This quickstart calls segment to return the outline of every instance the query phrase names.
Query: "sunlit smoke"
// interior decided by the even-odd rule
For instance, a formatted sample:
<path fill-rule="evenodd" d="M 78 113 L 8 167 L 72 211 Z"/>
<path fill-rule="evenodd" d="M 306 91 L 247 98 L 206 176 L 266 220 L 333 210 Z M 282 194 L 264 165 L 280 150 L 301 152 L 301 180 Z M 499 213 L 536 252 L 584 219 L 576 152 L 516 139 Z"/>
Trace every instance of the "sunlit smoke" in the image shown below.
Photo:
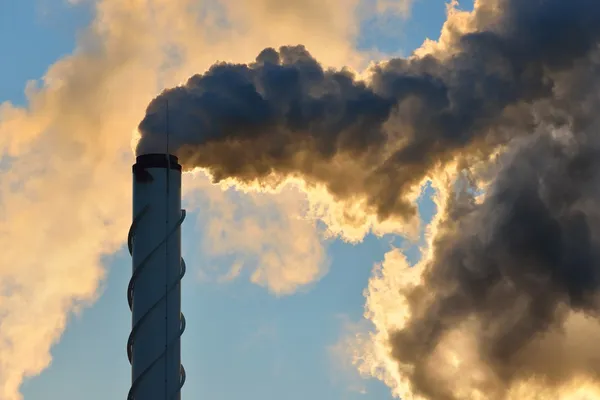
<path fill-rule="evenodd" d="M 0 259 L 0 399 L 20 400 L 19 388 L 25 378 L 39 374 L 51 361 L 50 347 L 59 340 L 71 315 L 96 299 L 107 271 L 101 257 L 122 248 L 130 220 L 130 169 L 133 161 L 131 132 L 143 116 L 144 106 L 163 88 L 178 84 L 194 72 L 203 71 L 216 60 L 246 61 L 263 48 L 289 42 L 304 42 L 328 65 L 361 65 L 367 59 L 353 48 L 358 23 L 354 1 L 316 2 L 317 6 L 306 7 L 308 1 L 287 1 L 289 10 L 280 9 L 270 0 L 224 2 L 225 8 L 212 1 L 181 0 L 91 1 L 93 16 L 90 26 L 80 33 L 75 50 L 49 67 L 41 81 L 26 85 L 27 104 L 22 107 L 6 102 L 0 104 L 0 238 L 4 247 Z M 291 290 L 321 276 L 327 268 L 320 254 L 319 234 L 311 221 L 305 223 L 262 221 L 266 232 L 284 229 L 303 236 L 312 256 L 301 269 L 308 271 L 306 276 L 295 270 L 284 271 L 288 258 L 270 263 L 276 281 L 265 272 L 256 276 L 255 281 L 274 292 Z M 267 242 L 273 254 L 290 256 L 292 248 L 302 255 L 307 250 L 280 234 L 278 240 Z M 270 202 L 271 210 L 287 215 L 302 212 L 297 200 L 281 198 Z M 231 233 L 239 227 L 226 221 L 211 220 Z M 218 208 L 233 207 L 231 198 L 225 196 Z M 254 256 L 257 250 L 246 245 L 240 248 Z M 304 11 L 300 21 L 293 16 L 297 8 Z M 269 201 L 263 198 L 262 207 Z"/>

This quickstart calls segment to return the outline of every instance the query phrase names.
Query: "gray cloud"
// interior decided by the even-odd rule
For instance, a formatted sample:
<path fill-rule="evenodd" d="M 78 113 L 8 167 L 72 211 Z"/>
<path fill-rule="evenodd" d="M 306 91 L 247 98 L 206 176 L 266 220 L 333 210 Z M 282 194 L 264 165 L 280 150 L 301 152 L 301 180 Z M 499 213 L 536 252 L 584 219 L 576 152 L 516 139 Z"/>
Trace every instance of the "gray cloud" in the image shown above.
<path fill-rule="evenodd" d="M 443 59 L 430 56 L 394 60 L 375 66 L 367 84 L 345 70 L 326 70 L 301 46 L 265 49 L 251 65 L 217 63 L 205 73 L 191 77 L 185 85 L 165 91 L 150 104 L 139 129 L 142 135 L 137 153 L 165 151 L 166 107 L 168 99 L 170 145 L 188 169 L 196 166 L 208 169 L 217 181 L 232 177 L 244 183 L 263 180 L 272 174 L 300 177 L 308 182 L 324 184 L 337 199 L 347 200 L 357 196 L 367 199 L 367 210 L 382 219 L 411 216 L 415 207 L 407 198 L 410 190 L 436 167 L 460 158 L 487 157 L 501 145 L 509 147 L 497 165 L 491 165 L 493 180 L 482 202 L 475 201 L 470 190 L 456 191 L 435 242 L 433 257 L 424 265 L 423 283 L 405 290 L 411 316 L 404 327 L 391 335 L 392 356 L 410 382 L 412 392 L 434 400 L 472 399 L 440 380 L 440 370 L 431 362 L 456 329 L 464 329 L 474 340 L 479 366 L 472 370 L 484 375 L 477 387 L 491 399 L 506 399 L 515 383 L 536 378 L 548 386 L 558 386 L 582 374 L 596 381 L 600 355 L 596 350 L 569 353 L 560 332 L 574 311 L 595 318 L 599 312 L 600 260 L 600 209 L 598 205 L 600 145 L 596 115 L 599 69 L 600 3 L 590 0 L 494 0 L 494 13 L 475 11 L 475 18 L 487 28 L 460 36 L 452 54 Z"/>
<path fill-rule="evenodd" d="M 391 340 L 394 359 L 414 367 L 411 377 L 415 392 L 432 399 L 463 399 L 435 380 L 440 371 L 429 362 L 446 338 L 456 327 L 471 326 L 468 330 L 476 339 L 478 357 L 489 369 L 487 378 L 498 382 L 488 388 L 490 399 L 504 398 L 514 383 L 536 378 L 544 380 L 545 384 L 559 385 L 581 374 L 600 379 L 596 372 L 600 366 L 598 358 L 590 360 L 580 354 L 562 354 L 559 348 L 534 347 L 550 332 L 561 327 L 572 312 L 581 312 L 596 319 L 600 311 L 600 210 L 597 206 L 600 190 L 600 145 L 595 128 L 573 135 L 563 133 L 570 141 L 566 143 L 544 132 L 537 133 L 503 158 L 500 171 L 482 203 L 475 202 L 470 191 L 457 192 L 452 202 L 441 234 L 436 238 L 434 255 L 426 265 L 422 285 L 410 289 L 404 294 L 410 301 L 411 318 L 403 329 L 394 333 Z M 466 366 L 464 373 L 472 373 Z"/>
<path fill-rule="evenodd" d="M 368 199 L 369 208 L 383 220 L 390 216 L 411 214 L 413 207 L 405 198 L 406 191 L 426 174 L 434 164 L 447 161 L 462 152 L 487 151 L 496 144 L 506 140 L 506 128 L 532 127 L 533 121 L 524 110 L 532 101 L 553 97 L 554 73 L 570 69 L 575 61 L 585 56 L 594 48 L 600 33 L 595 17 L 600 16 L 600 6 L 590 0 L 520 2 L 507 0 L 499 3 L 502 11 L 488 30 L 462 35 L 456 54 L 443 61 L 430 56 L 412 59 L 394 59 L 373 69 L 370 84 L 364 84 L 346 70 L 326 70 L 301 46 L 264 49 L 252 65 L 216 63 L 206 73 L 193 76 L 182 86 L 165 91 L 152 102 L 139 128 L 142 135 L 137 152 L 165 151 L 166 101 L 170 104 L 170 145 L 188 167 L 199 166 L 209 169 L 218 181 L 231 176 L 246 182 L 273 174 L 302 176 L 309 181 L 324 183 L 338 199 L 361 195 Z M 362 175 L 349 177 L 342 175 L 344 161 L 361 165 Z"/>

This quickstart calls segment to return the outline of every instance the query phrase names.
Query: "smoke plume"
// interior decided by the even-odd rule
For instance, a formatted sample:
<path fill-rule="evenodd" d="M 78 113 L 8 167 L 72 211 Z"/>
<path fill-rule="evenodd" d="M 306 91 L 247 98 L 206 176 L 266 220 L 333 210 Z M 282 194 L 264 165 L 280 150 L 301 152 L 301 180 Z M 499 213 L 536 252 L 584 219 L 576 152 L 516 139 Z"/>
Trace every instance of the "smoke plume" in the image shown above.
<path fill-rule="evenodd" d="M 394 59 L 374 67 L 368 84 L 358 80 L 350 71 L 324 69 L 303 46 L 283 47 L 278 51 L 268 48 L 260 53 L 252 65 L 217 63 L 205 73 L 193 76 L 184 85 L 165 91 L 149 105 L 146 116 L 138 128 L 142 134 L 137 153 L 164 152 L 168 144 L 188 168 L 199 166 L 208 169 L 217 181 L 229 178 L 250 182 L 272 176 L 299 176 L 312 183 L 324 184 L 338 199 L 357 197 L 366 199 L 367 207 L 382 220 L 394 215 L 402 217 L 413 212 L 415 207 L 406 200 L 406 192 L 422 180 L 437 163 L 444 163 L 462 153 L 485 154 L 514 134 L 533 126 L 534 122 L 528 111 L 532 102 L 553 98 L 556 74 L 568 69 L 595 47 L 600 31 L 594 19 L 600 8 L 591 1 L 564 2 L 555 0 L 538 4 L 507 1 L 498 4 L 502 11 L 488 30 L 465 34 L 460 38 L 457 51 L 449 59 L 442 61 L 431 56 L 408 59 Z M 167 127 L 167 106 L 171 122 Z"/>
<path fill-rule="evenodd" d="M 438 214 L 431 228 L 429 254 L 407 276 L 405 260 L 391 252 L 367 291 L 367 315 L 376 327 L 370 354 L 358 361 L 362 371 L 382 378 L 403 398 L 443 400 L 499 399 L 575 399 L 598 398 L 600 354 L 586 335 L 599 333 L 600 256 L 599 155 L 598 118 L 600 3 L 590 0 L 481 0 L 470 15 L 451 13 L 443 41 L 428 44 L 410 59 L 394 59 L 372 66 L 368 79 L 362 81 L 348 69 L 326 69 L 302 46 L 267 48 L 250 64 L 216 63 L 205 73 L 192 76 L 185 84 L 165 91 L 151 102 L 139 127 L 138 153 L 165 152 L 167 143 L 188 169 L 199 167 L 208 171 L 216 182 L 230 180 L 249 185 L 276 185 L 290 178 L 301 179 L 310 187 L 325 187 L 337 201 L 356 202 L 380 221 L 409 219 L 416 210 L 409 194 L 427 178 L 439 183 Z M 457 170 L 468 170 L 468 179 L 441 185 L 440 170 L 452 175 Z M 467 33 L 451 26 L 468 25 Z"/>

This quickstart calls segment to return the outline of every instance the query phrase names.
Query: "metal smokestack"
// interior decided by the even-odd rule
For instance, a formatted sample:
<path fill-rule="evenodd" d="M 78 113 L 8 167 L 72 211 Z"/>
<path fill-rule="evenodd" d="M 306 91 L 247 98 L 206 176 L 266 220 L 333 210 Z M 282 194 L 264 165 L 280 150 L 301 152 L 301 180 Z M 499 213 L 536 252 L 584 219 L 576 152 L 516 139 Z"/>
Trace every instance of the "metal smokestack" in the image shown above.
<path fill-rule="evenodd" d="M 132 256 L 133 274 L 128 289 L 128 300 L 132 315 L 132 329 L 127 346 L 127 353 L 132 366 L 132 385 L 127 400 L 180 400 L 180 392 L 185 380 L 185 373 L 181 363 L 180 338 L 185 328 L 185 320 L 181 312 L 181 280 L 185 272 L 185 264 L 181 256 L 181 225 L 185 217 L 185 211 L 181 209 L 181 190 L 182 168 L 175 156 L 168 154 L 148 154 L 138 156 L 133 167 L 133 220 L 128 239 L 129 250 Z"/>

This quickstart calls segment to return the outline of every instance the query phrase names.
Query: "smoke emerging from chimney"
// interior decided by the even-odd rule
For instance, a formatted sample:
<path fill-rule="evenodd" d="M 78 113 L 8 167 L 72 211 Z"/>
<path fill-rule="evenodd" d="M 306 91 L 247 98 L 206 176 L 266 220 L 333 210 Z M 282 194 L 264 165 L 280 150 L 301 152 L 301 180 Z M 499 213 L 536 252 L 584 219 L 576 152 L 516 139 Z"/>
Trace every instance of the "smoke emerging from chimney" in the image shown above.
<path fill-rule="evenodd" d="M 416 210 L 409 193 L 437 170 L 457 165 L 463 169 L 484 162 L 484 167 L 472 172 L 471 185 L 452 186 L 440 209 L 429 255 L 417 267 L 414 281 L 401 283 L 390 278 L 402 263 L 387 262 L 387 274 L 373 278 L 367 300 L 368 314 L 384 337 L 386 380 L 405 398 L 444 400 L 537 398 L 543 387 L 551 390 L 546 398 L 567 399 L 582 382 L 600 388 L 600 351 L 581 341 L 595 341 L 581 332 L 598 332 L 600 273 L 600 140 L 597 114 L 600 79 L 600 4 L 595 0 L 490 0 L 477 2 L 472 18 L 476 31 L 457 35 L 450 53 L 443 57 L 434 53 L 390 61 L 373 66 L 367 81 L 361 81 L 349 70 L 327 70 L 302 46 L 264 49 L 252 64 L 215 63 L 205 74 L 192 76 L 185 85 L 167 90 L 151 102 L 139 127 L 138 154 L 165 150 L 168 130 L 170 147 L 188 169 L 202 167 L 217 181 L 232 179 L 242 184 L 281 182 L 290 177 L 324 187 L 339 201 L 358 201 L 380 221 L 409 219 Z M 392 326 L 385 314 L 401 307 L 403 322 Z M 386 299 L 376 288 L 388 284 Z M 485 194 L 475 196 L 485 181 Z M 166 122 L 166 104 L 169 108 L 169 127 Z"/>
<path fill-rule="evenodd" d="M 187 167 L 201 166 L 208 169 L 217 181 L 232 177 L 242 181 L 253 181 L 273 174 L 300 176 L 309 181 L 323 183 L 339 198 L 362 196 L 368 199 L 368 207 L 382 219 L 395 215 L 404 215 L 415 211 L 404 195 L 408 188 L 420 181 L 433 165 L 445 162 L 463 153 L 487 152 L 516 132 L 531 129 L 534 122 L 528 111 L 532 101 L 553 98 L 554 75 L 569 68 L 593 49 L 600 32 L 594 18 L 599 9 L 595 2 L 582 0 L 572 2 L 554 1 L 523 4 L 513 1 L 501 2 L 504 13 L 489 30 L 463 35 L 457 53 L 443 62 L 429 56 L 412 59 L 395 59 L 373 68 L 369 84 L 357 80 L 351 72 L 343 70 L 324 70 L 303 46 L 264 49 L 252 65 L 217 63 L 205 73 L 191 77 L 185 85 L 165 91 L 149 105 L 146 116 L 139 126 L 142 137 L 137 153 L 166 151 L 166 105 L 168 100 L 171 119 L 169 130 L 172 146 Z M 360 174 L 347 177 L 345 163 L 360 164 Z"/>

